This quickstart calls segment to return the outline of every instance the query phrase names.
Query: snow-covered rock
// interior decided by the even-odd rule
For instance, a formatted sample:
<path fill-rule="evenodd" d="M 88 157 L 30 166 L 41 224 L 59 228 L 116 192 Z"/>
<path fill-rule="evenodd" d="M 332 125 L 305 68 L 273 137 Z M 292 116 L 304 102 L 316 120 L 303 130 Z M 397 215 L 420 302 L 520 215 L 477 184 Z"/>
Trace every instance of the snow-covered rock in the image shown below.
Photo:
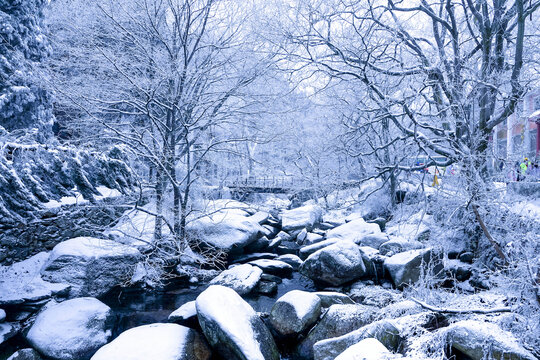
<path fill-rule="evenodd" d="M 229 261 L 233 264 L 241 263 L 245 263 L 251 261 L 261 259 L 274 259 L 278 257 L 276 254 L 267 252 L 262 252 L 264 253 L 255 253 L 245 254 L 237 256 L 231 256 Z"/>
<path fill-rule="evenodd" d="M 6 318 L 6 312 L 2 309 L 0 309 L 0 323 L 4 322 Z"/>
<path fill-rule="evenodd" d="M 302 243 L 302 244 L 306 245 L 318 243 L 324 239 L 324 237 L 323 235 L 312 232 L 308 232 L 305 238 Z"/>
<path fill-rule="evenodd" d="M 265 223 L 266 223 L 270 216 L 271 215 L 267 212 L 263 211 L 257 211 L 257 212 L 249 217 L 250 219 L 255 221 L 261 225 Z"/>
<path fill-rule="evenodd" d="M 382 286 L 372 285 L 366 285 L 361 282 L 359 282 L 352 285 L 350 290 L 348 294 L 355 302 L 360 303 L 365 305 L 369 305 L 376 306 L 381 308 L 393 303 L 400 301 L 403 299 L 401 292 L 396 290 L 383 288 Z"/>
<path fill-rule="evenodd" d="M 388 305 L 381 309 L 380 314 L 386 318 L 398 318 L 404 316 L 417 314 L 426 311 L 419 304 L 411 300 L 402 300 L 404 301 L 399 301 Z"/>
<path fill-rule="evenodd" d="M 349 281 L 360 278 L 365 274 L 366 270 L 360 251 L 357 245 L 350 241 L 339 241 L 312 254 L 306 259 L 300 268 L 300 272 L 313 280 L 337 286 L 341 285 Z"/>
<path fill-rule="evenodd" d="M 379 246 L 379 252 L 383 255 L 391 256 L 392 255 L 409 250 L 420 249 L 424 247 L 424 245 L 418 241 L 406 239 L 401 237 L 396 237 L 392 236 L 389 240 L 383 243 Z"/>
<path fill-rule="evenodd" d="M 265 231 L 256 219 L 241 215 L 234 212 L 219 212 L 210 216 L 206 216 L 191 222 L 187 226 L 187 231 L 193 236 L 198 238 L 203 242 L 211 246 L 227 252 L 238 252 L 250 244 L 258 239 L 260 235 Z"/>
<path fill-rule="evenodd" d="M 386 228 L 386 233 L 393 236 L 398 236 L 410 241 L 418 241 L 422 242 L 428 239 L 430 234 L 430 228 L 423 222 L 418 223 L 402 223 Z"/>
<path fill-rule="evenodd" d="M 170 314 L 167 321 L 176 323 L 187 326 L 189 324 L 194 322 L 194 320 L 197 321 L 197 313 L 195 303 L 195 301 L 189 301 L 181 306 Z"/>
<path fill-rule="evenodd" d="M 340 336 L 360 328 L 373 321 L 375 317 L 377 309 L 372 306 L 356 305 L 332 305 L 323 317 L 308 334 L 306 338 L 297 346 L 295 353 L 300 359 L 314 359 L 314 354 L 313 345 L 319 341 Z"/>
<path fill-rule="evenodd" d="M 281 217 L 282 227 L 284 231 L 289 231 L 304 228 L 311 229 L 322 220 L 322 215 L 323 211 L 319 206 L 315 205 L 308 205 L 300 207 L 290 210 L 286 210 L 282 212 Z"/>
<path fill-rule="evenodd" d="M 259 281 L 263 272 L 259 267 L 248 264 L 243 264 L 232 267 L 229 269 L 224 271 L 209 283 L 213 285 L 222 285 L 231 288 L 241 295 L 247 294 L 253 290 Z"/>
<path fill-rule="evenodd" d="M 50 283 L 43 280 L 40 274 L 40 270 L 46 262 L 49 257 L 49 253 L 45 252 L 41 252 L 23 261 L 7 266 L 0 266 L 0 305 L 16 305 L 44 301 L 52 297 L 61 296 L 66 296 L 69 290 L 70 286 L 66 284 Z"/>
<path fill-rule="evenodd" d="M 442 268 L 442 259 L 439 258 L 431 248 L 424 249 L 412 250 L 400 253 L 386 259 L 383 266 L 390 275 L 395 286 L 402 287 L 410 283 L 414 283 L 418 281 L 422 273 L 427 273 L 431 271 L 435 274 L 438 274 Z"/>
<path fill-rule="evenodd" d="M 278 260 L 286 263 L 292 266 L 294 270 L 298 270 L 298 268 L 302 265 L 303 261 L 297 256 L 293 254 L 285 254 L 277 257 L 276 260 Z"/>
<path fill-rule="evenodd" d="M 471 276 L 472 272 L 472 265 L 463 262 L 459 260 L 453 259 L 452 260 L 448 259 L 444 259 L 444 266 L 446 274 L 451 278 L 454 278 L 458 281 L 464 281 L 468 280 Z"/>
<path fill-rule="evenodd" d="M 209 360 L 211 356 L 211 350 L 202 336 L 196 331 L 180 325 L 174 324 L 169 324 L 157 323 L 136 327 L 128 330 L 120 334 L 115 340 L 98 350 L 91 360 L 112 360 L 114 359 L 131 360 Z"/>
<path fill-rule="evenodd" d="M 262 269 L 264 273 L 272 274 L 277 276 L 286 277 L 291 275 L 293 271 L 293 267 L 287 263 L 279 260 L 259 259 L 261 260 L 255 260 L 250 262 L 249 264 L 256 266 Z"/>
<path fill-rule="evenodd" d="M 380 343 L 377 339 L 372 338 L 368 338 L 363 340 L 358 343 L 353 345 L 346 350 L 334 359 L 337 360 L 355 360 L 359 359 L 366 360 L 378 360 L 389 359 L 393 356 L 384 345 Z"/>
<path fill-rule="evenodd" d="M 464 354 L 473 360 L 480 360 L 488 358 L 499 359 L 534 360 L 535 356 L 521 346 L 515 337 L 510 333 L 501 329 L 496 324 L 473 320 L 464 320 L 451 325 L 444 330 L 446 341 L 451 348 L 455 349 Z"/>
<path fill-rule="evenodd" d="M 318 320 L 321 313 L 321 300 L 316 294 L 298 290 L 292 290 L 278 299 L 271 310 L 269 321 L 273 329 L 282 337 L 295 336 L 305 331 Z"/>
<path fill-rule="evenodd" d="M 196 300 L 196 307 L 200 325 L 211 346 L 225 359 L 236 360 L 279 360 L 280 357 L 275 343 L 268 329 L 250 305 L 246 302 L 232 289 L 214 284 L 200 294 Z"/>
<path fill-rule="evenodd" d="M 270 241 L 266 236 L 261 236 L 263 237 L 259 237 L 254 241 L 249 244 L 243 248 L 244 252 L 248 253 L 253 252 L 267 251 L 271 243 L 271 239 Z"/>
<path fill-rule="evenodd" d="M 137 264 L 142 258 L 141 253 L 135 248 L 112 241 L 88 237 L 79 237 L 62 242 L 55 246 L 41 271 L 42 279 L 57 283 L 65 283 L 71 285 L 70 296 L 102 296 L 114 287 L 131 278 Z"/>
<path fill-rule="evenodd" d="M 27 349 L 22 349 L 17 351 L 8 358 L 7 360 L 40 360 L 42 359 L 38 352 L 35 350 L 31 348 L 25 348 Z"/>
<path fill-rule="evenodd" d="M 308 259 L 306 258 L 317 251 L 334 244 L 340 241 L 339 239 L 329 239 L 321 241 L 320 242 L 309 245 L 303 246 L 303 247 L 299 249 L 298 253 L 301 259 Z"/>
<path fill-rule="evenodd" d="M 301 245 L 302 244 L 303 244 L 305 239 L 306 239 L 308 232 L 309 231 L 305 228 L 301 230 L 299 234 L 297 234 L 296 238 L 296 242 Z"/>
<path fill-rule="evenodd" d="M 15 323 L 1 323 L 0 326 L 0 344 L 4 343 L 6 341 L 14 336 L 19 333 L 20 327 Z"/>
<path fill-rule="evenodd" d="M 49 305 L 36 317 L 35 321 L 26 335 L 28 342 L 42 354 L 50 358 L 70 360 L 75 359 L 89 359 L 99 348 L 107 343 L 112 334 L 112 329 L 114 325 L 114 316 L 110 308 L 95 298 L 86 297 L 73 299 L 60 303 Z"/>
<path fill-rule="evenodd" d="M 339 304 L 353 304 L 355 303 L 348 295 L 337 292 L 323 291 L 313 293 L 318 296 L 321 300 L 321 306 L 326 309 L 332 305 Z"/>
<path fill-rule="evenodd" d="M 386 348 L 397 351 L 402 340 L 400 336 L 399 329 L 389 320 L 384 319 L 364 326 L 358 329 L 341 336 L 322 340 L 314 344 L 315 360 L 332 360 L 349 348 L 367 338 L 373 338 L 378 340 Z"/>
<path fill-rule="evenodd" d="M 280 230 L 278 227 L 267 224 L 264 224 L 263 227 L 264 231 L 264 235 L 271 239 L 276 237 L 280 231 Z"/>
<path fill-rule="evenodd" d="M 383 241 L 384 237 L 377 241 L 376 240 L 380 237 L 372 236 L 370 241 L 368 235 L 381 235 L 380 227 L 376 224 L 366 223 L 363 218 L 358 218 L 347 223 L 337 227 L 327 232 L 327 239 L 349 240 L 359 245 L 365 245 L 377 248 L 379 246 L 373 246 L 374 242 L 378 245 L 386 240 Z"/>

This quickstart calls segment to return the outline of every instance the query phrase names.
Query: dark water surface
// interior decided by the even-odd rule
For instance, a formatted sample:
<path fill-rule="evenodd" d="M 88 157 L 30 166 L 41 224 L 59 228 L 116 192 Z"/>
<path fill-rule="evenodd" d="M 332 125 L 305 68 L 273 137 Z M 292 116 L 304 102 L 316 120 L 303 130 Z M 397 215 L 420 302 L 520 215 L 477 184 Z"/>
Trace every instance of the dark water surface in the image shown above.
<path fill-rule="evenodd" d="M 208 287 L 208 285 L 194 286 L 183 284 L 177 284 L 164 291 L 133 289 L 119 289 L 113 291 L 100 300 L 112 308 L 117 316 L 117 320 L 113 335 L 113 339 L 124 331 L 137 326 L 160 322 L 167 322 L 169 314 L 187 302 L 195 300 L 198 295 Z M 289 291 L 296 290 L 317 291 L 316 287 L 311 280 L 295 271 L 290 279 L 284 278 L 281 284 L 278 284 L 278 293 L 271 297 L 262 295 L 245 296 L 244 298 L 257 312 L 269 312 L 277 299 Z M 16 336 L 0 346 L 0 360 L 5 360 L 18 349 L 30 347 L 23 336 Z"/>
<path fill-rule="evenodd" d="M 133 327 L 158 322 L 167 322 L 168 316 L 175 310 L 187 302 L 195 300 L 198 295 L 207 288 L 207 285 L 195 286 L 179 285 L 177 289 L 171 289 L 164 291 L 146 291 L 138 289 L 125 289 L 114 292 L 110 294 L 101 300 L 114 310 L 118 318 L 116 327 L 113 334 L 114 338 L 122 332 Z M 312 281 L 295 271 L 290 279 L 284 278 L 282 283 L 278 285 L 278 290 L 277 294 L 271 297 L 262 295 L 258 296 L 244 296 L 244 298 L 257 312 L 269 312 L 277 299 L 289 291 L 299 289 L 297 290 L 315 291 L 316 288 Z"/>

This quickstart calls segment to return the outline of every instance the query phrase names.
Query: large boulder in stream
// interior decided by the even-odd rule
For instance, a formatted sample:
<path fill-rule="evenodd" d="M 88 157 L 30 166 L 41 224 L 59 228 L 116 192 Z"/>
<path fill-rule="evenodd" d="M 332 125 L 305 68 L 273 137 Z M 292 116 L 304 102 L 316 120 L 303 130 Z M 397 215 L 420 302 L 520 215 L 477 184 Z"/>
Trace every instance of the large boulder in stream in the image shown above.
<path fill-rule="evenodd" d="M 203 243 L 215 248 L 217 248 L 228 253 L 238 253 L 247 246 L 259 239 L 260 235 L 264 233 L 264 228 L 259 224 L 259 220 L 255 217 L 249 217 L 233 212 L 228 211 L 226 212 L 219 212 L 210 216 L 206 216 L 191 222 L 187 226 L 187 230 L 191 235 L 200 239 Z"/>
<path fill-rule="evenodd" d="M 282 229 L 285 231 L 290 231 L 305 228 L 309 230 L 311 229 L 322 220 L 323 209 L 316 205 L 308 205 L 289 210 L 282 211 L 281 217 Z"/>
<path fill-rule="evenodd" d="M 339 226 L 327 232 L 327 239 L 331 239 L 348 240 L 360 245 L 370 246 L 377 249 L 381 244 L 388 239 L 384 236 L 377 236 L 382 234 L 379 225 L 372 223 L 368 223 L 362 218 L 358 218 L 349 222 Z"/>
<path fill-rule="evenodd" d="M 271 310 L 269 321 L 272 327 L 277 334 L 282 337 L 293 337 L 305 331 L 317 321 L 321 313 L 321 300 L 316 294 L 298 290 L 292 290 L 278 299 Z"/>
<path fill-rule="evenodd" d="M 362 257 L 359 247 L 354 243 L 350 241 L 341 241 L 317 251 L 309 256 L 304 262 L 300 268 L 300 272 L 313 280 L 335 286 L 338 286 L 361 277 L 366 273 L 366 269 Z"/>
<path fill-rule="evenodd" d="M 42 354 L 50 359 L 67 360 L 77 359 L 82 360 L 89 359 L 99 348 L 107 343 L 112 334 L 112 329 L 114 325 L 114 314 L 110 308 L 95 298 L 86 297 L 68 300 L 62 303 L 48 304 L 38 315 L 26 336 L 29 343 Z"/>
<path fill-rule="evenodd" d="M 196 307 L 200 325 L 211 346 L 224 358 L 230 360 L 279 360 L 280 356 L 271 333 L 251 306 L 245 301 L 232 289 L 217 285 L 212 285 L 198 296 L 196 300 Z"/>
<path fill-rule="evenodd" d="M 510 333 L 501 329 L 496 324 L 473 320 L 464 320 L 451 325 L 444 330 L 446 341 L 452 352 L 457 352 L 464 355 L 473 360 L 491 359 L 502 360 L 531 360 L 536 359 L 534 355 L 520 345 L 515 337 Z"/>
<path fill-rule="evenodd" d="M 112 241 L 88 237 L 79 237 L 59 243 L 53 249 L 47 261 L 41 270 L 42 279 L 56 283 L 63 283 L 71 285 L 70 297 L 87 296 L 98 297 L 104 295 L 114 287 L 130 279 L 138 263 L 142 258 L 141 253 L 135 248 Z"/>
<path fill-rule="evenodd" d="M 381 343 L 377 339 L 371 338 L 367 338 L 353 345 L 345 350 L 345 351 L 335 358 L 335 360 L 381 360 L 395 358 L 391 352 Z"/>
<path fill-rule="evenodd" d="M 374 338 L 387 348 L 392 350 L 397 351 L 402 340 L 399 329 L 394 324 L 391 320 L 384 319 L 364 326 L 347 334 L 337 337 L 322 340 L 314 344 L 315 360 L 332 360 L 349 348 L 367 338 Z"/>
<path fill-rule="evenodd" d="M 19 350 L 10 356 L 7 360 L 42 360 L 41 356 L 39 354 L 37 351 L 31 348 L 25 348 L 27 349 L 23 349 Z"/>
<path fill-rule="evenodd" d="M 198 328 L 198 322 L 195 301 L 190 301 L 185 303 L 177 309 L 170 314 L 167 321 L 192 328 Z"/>
<path fill-rule="evenodd" d="M 115 359 L 130 360 L 209 360 L 211 356 L 211 350 L 203 337 L 195 330 L 176 324 L 169 324 L 158 323 L 136 327 L 128 330 L 120 334 L 115 340 L 98 350 L 91 360 L 111 360 Z"/>
<path fill-rule="evenodd" d="M 241 295 L 249 294 L 257 285 L 263 272 L 259 267 L 248 264 L 243 264 L 241 265 L 237 265 L 229 269 L 224 271 L 210 282 L 211 285 L 220 285 L 228 287 L 232 289 Z"/>
<path fill-rule="evenodd" d="M 441 257 L 435 253 L 434 249 L 429 248 L 425 249 L 412 250 L 400 253 L 388 258 L 384 262 L 384 268 L 390 275 L 395 286 L 401 288 L 406 285 L 417 282 L 422 274 L 432 273 L 437 275 L 443 268 Z"/>
<path fill-rule="evenodd" d="M 292 266 L 287 263 L 283 261 L 277 260 L 264 259 L 255 260 L 248 263 L 259 268 L 265 273 L 282 277 L 287 277 L 291 275 L 294 270 Z"/>
<path fill-rule="evenodd" d="M 24 305 L 27 309 L 31 306 L 37 309 L 51 298 L 65 297 L 69 293 L 70 286 L 66 284 L 52 283 L 44 281 L 41 277 L 40 270 L 47 261 L 49 257 L 49 253 L 45 252 L 41 252 L 23 261 L 15 263 L 9 266 L 0 266 L 0 306 Z"/>
<path fill-rule="evenodd" d="M 300 359 L 314 359 L 314 344 L 322 340 L 333 338 L 343 335 L 360 328 L 372 322 L 375 318 L 378 309 L 374 307 L 354 304 L 349 305 L 332 305 L 323 317 L 308 334 L 304 340 L 296 347 L 295 355 Z"/>

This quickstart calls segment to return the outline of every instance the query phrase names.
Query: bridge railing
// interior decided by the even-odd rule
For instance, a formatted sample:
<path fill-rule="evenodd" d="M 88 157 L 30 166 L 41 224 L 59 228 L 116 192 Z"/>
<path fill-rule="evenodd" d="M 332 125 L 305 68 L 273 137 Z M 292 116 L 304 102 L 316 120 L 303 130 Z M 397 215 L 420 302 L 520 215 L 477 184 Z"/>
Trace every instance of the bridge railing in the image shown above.
<path fill-rule="evenodd" d="M 299 189 L 310 187 L 310 183 L 302 179 L 291 177 L 280 177 L 271 176 L 267 177 L 251 177 L 237 178 L 223 181 L 223 185 L 227 187 L 234 188 L 276 188 Z"/>

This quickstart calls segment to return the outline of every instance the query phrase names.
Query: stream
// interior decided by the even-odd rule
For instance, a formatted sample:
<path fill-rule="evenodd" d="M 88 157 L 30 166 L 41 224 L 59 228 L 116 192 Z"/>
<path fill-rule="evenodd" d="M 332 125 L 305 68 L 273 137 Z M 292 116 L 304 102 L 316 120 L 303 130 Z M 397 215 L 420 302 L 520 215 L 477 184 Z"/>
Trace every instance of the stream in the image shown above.
<path fill-rule="evenodd" d="M 117 322 L 114 330 L 113 337 L 117 337 L 120 333 L 131 328 L 142 325 L 159 322 L 167 322 L 168 316 L 175 310 L 187 302 L 195 300 L 200 293 L 206 289 L 209 285 L 201 285 L 199 286 L 183 287 L 176 289 L 169 289 L 165 291 L 146 291 L 139 289 L 121 289 L 112 292 L 100 300 L 113 309 L 117 316 Z M 290 278 L 283 278 L 282 284 L 278 284 L 277 294 L 270 297 L 263 295 L 253 295 L 245 296 L 244 299 L 258 312 L 269 312 L 277 299 L 289 291 L 294 290 L 316 291 L 317 289 L 311 280 L 294 271 Z"/>

